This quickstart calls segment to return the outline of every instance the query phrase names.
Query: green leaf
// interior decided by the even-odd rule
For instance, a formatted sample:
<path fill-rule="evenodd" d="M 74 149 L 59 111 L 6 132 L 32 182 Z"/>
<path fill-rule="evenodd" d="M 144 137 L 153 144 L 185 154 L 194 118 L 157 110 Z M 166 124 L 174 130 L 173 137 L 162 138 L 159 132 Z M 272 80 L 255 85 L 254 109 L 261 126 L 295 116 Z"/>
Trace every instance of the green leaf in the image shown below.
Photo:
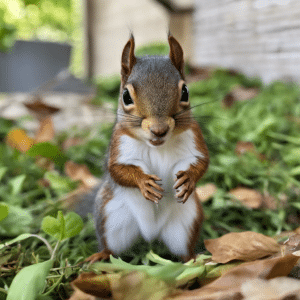
<path fill-rule="evenodd" d="M 167 265 L 172 264 L 174 263 L 170 260 L 165 259 L 156 254 L 151 250 L 150 250 L 148 254 L 147 252 L 146 258 L 153 262 L 154 262 L 161 265 Z"/>
<path fill-rule="evenodd" d="M 56 239 L 61 241 L 61 240 L 65 239 L 65 220 L 63 215 L 61 211 L 58 211 L 58 213 L 57 218 L 56 218 L 49 216 L 44 217 L 42 223 L 41 227 L 44 232 L 56 238 Z"/>
<path fill-rule="evenodd" d="M 66 215 L 65 220 L 65 236 L 66 238 L 70 238 L 79 234 L 82 229 L 84 224 L 82 219 L 79 215 L 74 212 L 70 212 Z"/>
<path fill-rule="evenodd" d="M 27 234 L 22 234 L 17 237 L 16 238 L 5 243 L 4 244 L 0 244 L 0 249 L 1 249 L 7 246 L 17 242 L 20 241 L 24 240 L 32 236 L 31 234 L 25 233 Z"/>
<path fill-rule="evenodd" d="M 51 172 L 46 172 L 45 175 L 45 179 L 48 180 L 52 188 L 58 192 L 64 194 L 69 192 L 75 188 L 76 187 L 76 183 L 71 180 L 70 178 L 66 177 L 64 177 L 53 171 Z"/>
<path fill-rule="evenodd" d="M 9 205 L 9 213 L 7 217 L 1 221 L 0 226 L 0 235 L 9 236 L 16 236 L 23 233 L 31 231 L 30 230 L 30 226 L 32 223 L 33 219 L 31 213 L 27 210 L 17 206 Z"/>
<path fill-rule="evenodd" d="M 300 166 L 294 168 L 290 171 L 291 175 L 300 175 Z"/>
<path fill-rule="evenodd" d="M 39 143 L 35 144 L 26 152 L 28 156 L 35 157 L 42 156 L 50 159 L 56 164 L 61 167 L 62 167 L 67 160 L 67 158 L 62 152 L 59 147 L 49 142 L 41 142 L 43 143 Z"/>
<path fill-rule="evenodd" d="M 49 260 L 44 262 L 28 266 L 24 268 L 16 275 L 11 284 L 8 293 L 7 300 L 35 300 L 37 296 L 41 294 L 45 286 L 45 280 L 51 269 L 53 264 L 53 260 Z"/>
<path fill-rule="evenodd" d="M 1 167 L 0 170 L 0 182 L 7 171 L 8 168 L 6 167 Z"/>
<path fill-rule="evenodd" d="M 0 221 L 6 218 L 9 212 L 9 209 L 8 205 L 4 203 L 0 203 Z"/>
<path fill-rule="evenodd" d="M 21 192 L 26 176 L 25 174 L 22 174 L 10 180 L 9 183 L 11 185 L 12 189 L 12 195 L 17 195 Z"/>

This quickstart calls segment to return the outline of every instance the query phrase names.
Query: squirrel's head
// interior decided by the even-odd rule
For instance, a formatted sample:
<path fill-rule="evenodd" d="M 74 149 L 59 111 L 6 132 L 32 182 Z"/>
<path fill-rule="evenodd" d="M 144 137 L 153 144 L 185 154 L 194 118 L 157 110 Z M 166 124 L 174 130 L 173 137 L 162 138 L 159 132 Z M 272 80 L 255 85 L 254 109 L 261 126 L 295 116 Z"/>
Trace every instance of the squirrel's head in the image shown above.
<path fill-rule="evenodd" d="M 163 145 L 170 136 L 177 134 L 189 128 L 191 123 L 189 93 L 184 80 L 184 66 L 183 51 L 177 40 L 170 34 L 168 38 L 170 51 L 168 56 L 152 56 L 136 57 L 134 53 L 134 38 L 132 35 L 123 49 L 121 67 L 121 84 L 118 111 L 118 123 L 131 135 L 146 142 L 149 146 L 156 146 Z"/>

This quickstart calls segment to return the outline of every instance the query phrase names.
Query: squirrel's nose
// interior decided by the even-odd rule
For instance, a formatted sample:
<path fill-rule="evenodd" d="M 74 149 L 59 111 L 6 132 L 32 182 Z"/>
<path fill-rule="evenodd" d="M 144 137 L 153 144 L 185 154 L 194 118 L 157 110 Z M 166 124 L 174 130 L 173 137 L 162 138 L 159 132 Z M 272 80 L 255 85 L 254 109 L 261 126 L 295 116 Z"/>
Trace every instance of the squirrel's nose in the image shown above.
<path fill-rule="evenodd" d="M 154 126 L 150 128 L 150 132 L 157 137 L 160 138 L 164 137 L 168 132 L 169 130 L 169 126 L 167 125 L 163 126 L 159 126 L 159 127 Z"/>

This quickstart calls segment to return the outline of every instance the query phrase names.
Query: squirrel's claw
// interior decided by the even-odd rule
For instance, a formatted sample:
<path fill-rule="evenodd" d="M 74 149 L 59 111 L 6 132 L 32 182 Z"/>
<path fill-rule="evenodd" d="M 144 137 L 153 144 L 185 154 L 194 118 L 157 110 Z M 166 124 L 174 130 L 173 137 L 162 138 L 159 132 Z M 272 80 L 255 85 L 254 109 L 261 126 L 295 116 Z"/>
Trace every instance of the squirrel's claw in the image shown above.
<path fill-rule="evenodd" d="M 177 180 L 173 187 L 177 190 L 177 189 L 181 187 L 180 191 L 177 191 L 176 196 L 178 202 L 181 203 L 185 203 L 193 191 L 195 187 L 195 185 L 192 180 L 185 171 L 180 171 L 175 175 L 177 176 Z"/>

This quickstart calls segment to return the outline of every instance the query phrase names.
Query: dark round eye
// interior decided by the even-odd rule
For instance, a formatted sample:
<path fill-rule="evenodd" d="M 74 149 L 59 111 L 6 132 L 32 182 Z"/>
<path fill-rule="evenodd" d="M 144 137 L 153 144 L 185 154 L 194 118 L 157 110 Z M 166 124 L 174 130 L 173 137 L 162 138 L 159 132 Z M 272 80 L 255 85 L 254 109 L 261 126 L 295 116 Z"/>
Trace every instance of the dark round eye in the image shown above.
<path fill-rule="evenodd" d="M 187 87 L 184 83 L 182 87 L 181 100 L 179 101 L 184 102 L 188 102 L 189 100 L 189 92 Z"/>
<path fill-rule="evenodd" d="M 127 88 L 123 91 L 123 101 L 125 105 L 126 106 L 127 106 L 134 103 Z"/>

